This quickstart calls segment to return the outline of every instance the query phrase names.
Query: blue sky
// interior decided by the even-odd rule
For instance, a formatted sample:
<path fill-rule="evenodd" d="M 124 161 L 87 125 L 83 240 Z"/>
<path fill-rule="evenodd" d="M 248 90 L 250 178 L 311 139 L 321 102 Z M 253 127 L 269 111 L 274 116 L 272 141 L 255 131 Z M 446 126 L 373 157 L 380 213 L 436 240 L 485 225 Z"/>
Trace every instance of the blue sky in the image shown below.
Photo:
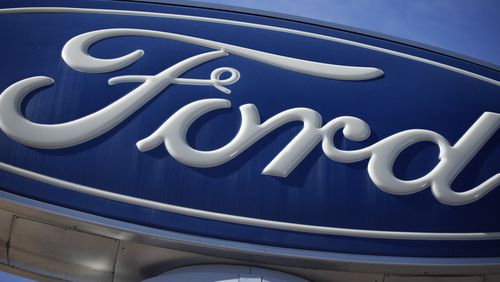
<path fill-rule="evenodd" d="M 221 4 L 271 11 L 315 19 L 369 30 L 415 41 L 460 53 L 500 66 L 500 0 L 479 0 L 475 1 L 457 0 L 424 0 L 412 1 L 390 0 L 313 0 L 309 1 L 287 0 L 274 0 L 270 1 L 262 0 L 197 0 L 203 2 Z"/>
<path fill-rule="evenodd" d="M 12 274 L 0 271 L 0 281 L 11 282 L 32 282 L 35 280 L 32 280 L 14 275 Z"/>

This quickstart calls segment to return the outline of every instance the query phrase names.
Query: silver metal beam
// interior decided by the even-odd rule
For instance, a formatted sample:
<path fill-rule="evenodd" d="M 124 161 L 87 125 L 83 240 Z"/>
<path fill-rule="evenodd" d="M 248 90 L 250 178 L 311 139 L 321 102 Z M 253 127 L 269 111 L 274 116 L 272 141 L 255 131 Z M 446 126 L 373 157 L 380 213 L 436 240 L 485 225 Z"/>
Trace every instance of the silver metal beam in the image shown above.
<path fill-rule="evenodd" d="M 0 263 L 6 265 L 50 277 L 74 281 L 140 281 L 160 274 L 168 270 L 183 266 L 209 264 L 227 264 L 253 266 L 282 271 L 313 281 L 330 281 L 335 278 L 341 281 L 389 281 L 403 277 L 422 278 L 407 281 L 432 281 L 436 277 L 460 277 L 461 281 L 475 281 L 479 278 L 492 281 L 500 276 L 500 258 L 426 258 L 392 257 L 347 254 L 302 250 L 252 244 L 209 238 L 161 230 L 113 220 L 52 205 L 0 191 Z"/>

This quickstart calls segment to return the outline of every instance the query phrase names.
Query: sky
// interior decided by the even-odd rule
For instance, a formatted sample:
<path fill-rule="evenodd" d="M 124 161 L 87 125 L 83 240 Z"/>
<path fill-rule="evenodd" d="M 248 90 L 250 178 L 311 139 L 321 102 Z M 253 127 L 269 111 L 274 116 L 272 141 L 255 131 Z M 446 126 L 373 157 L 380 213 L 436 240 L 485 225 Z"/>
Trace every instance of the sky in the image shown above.
<path fill-rule="evenodd" d="M 419 42 L 469 56 L 500 67 L 500 0 L 420 0 L 416 1 L 386 0 L 310 0 L 306 1 L 290 0 L 197 0 L 202 2 L 236 6 L 282 13 L 350 26 Z"/>
<path fill-rule="evenodd" d="M 0 281 L 11 282 L 34 282 L 34 280 L 32 280 L 18 276 L 8 273 L 0 271 Z"/>

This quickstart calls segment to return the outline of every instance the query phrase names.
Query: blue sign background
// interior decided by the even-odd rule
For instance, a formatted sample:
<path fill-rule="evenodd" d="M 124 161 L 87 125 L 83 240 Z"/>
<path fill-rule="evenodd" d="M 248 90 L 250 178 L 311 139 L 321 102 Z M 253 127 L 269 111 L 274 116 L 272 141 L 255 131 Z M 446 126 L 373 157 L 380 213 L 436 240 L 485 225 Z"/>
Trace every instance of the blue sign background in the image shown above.
<path fill-rule="evenodd" d="M 197 209 L 256 218 L 313 225 L 361 229 L 426 232 L 500 232 L 500 193 L 497 189 L 475 203 L 463 206 L 449 206 L 439 203 L 428 189 L 409 196 L 396 196 L 382 192 L 371 181 L 366 170 L 367 161 L 351 164 L 337 163 L 324 156 L 319 145 L 286 179 L 262 175 L 261 171 L 301 129 L 300 122 L 286 125 L 266 136 L 232 161 L 218 167 L 201 169 L 182 165 L 169 156 L 163 146 L 147 153 L 138 152 L 134 144 L 149 135 L 179 108 L 198 99 L 223 98 L 231 100 L 232 108 L 208 114 L 195 123 L 188 133 L 188 141 L 196 148 L 206 150 L 221 147 L 235 136 L 241 121 L 238 107 L 246 103 L 256 104 L 263 121 L 280 112 L 295 107 L 308 107 L 321 113 L 324 123 L 338 116 L 348 115 L 364 119 L 370 126 L 373 135 L 366 141 L 358 144 L 336 136 L 334 140 L 344 148 L 361 148 L 400 131 L 417 128 L 436 131 L 454 144 L 485 111 L 500 112 L 499 87 L 473 78 L 414 61 L 356 47 L 283 33 L 212 23 L 155 18 L 71 13 L 67 14 L 0 14 L 3 41 L 0 48 L 2 58 L 0 87 L 2 91 L 10 85 L 24 78 L 41 75 L 54 77 L 55 84 L 31 95 L 23 106 L 24 113 L 32 121 L 42 123 L 61 123 L 89 114 L 109 104 L 136 87 L 135 83 L 107 86 L 107 79 L 120 75 L 155 74 L 184 59 L 210 49 L 174 41 L 139 37 L 125 37 L 106 40 L 91 47 L 90 54 L 102 58 L 118 57 L 136 49 L 144 49 L 146 53 L 139 61 L 124 69 L 108 74 L 90 74 L 77 72 L 66 65 L 60 55 L 64 43 L 78 34 L 99 29 L 123 27 L 150 29 L 184 34 L 297 58 L 343 65 L 372 66 L 384 70 L 384 76 L 378 79 L 360 82 L 329 80 L 287 71 L 232 55 L 201 65 L 182 77 L 207 79 L 214 68 L 227 66 L 240 70 L 241 80 L 229 87 L 233 92 L 227 96 L 214 88 L 203 86 L 172 85 L 117 127 L 96 139 L 68 149 L 54 150 L 35 149 L 17 143 L 0 132 L 0 161 L 54 177 L 126 195 Z M 500 241 L 417 241 L 372 239 L 311 234 L 252 227 L 189 217 L 102 199 L 43 184 L 0 171 L 0 186 L 7 191 L 66 207 L 138 224 L 212 237 L 279 246 L 340 252 L 385 255 L 452 257 L 500 256 Z M 430 59 L 499 80 L 500 72 L 440 54 L 393 42 L 319 26 L 258 16 L 204 9 L 135 3 L 76 1 L 71 2 L 49 1 L 43 5 L 123 9 L 185 14 L 259 23 L 307 31 L 357 41 Z M 455 191 L 466 191 L 500 171 L 500 135 L 498 131 L 452 184 Z M 396 161 L 395 174 L 404 179 L 413 179 L 425 174 L 437 163 L 438 148 L 423 142 L 408 149 Z M 24 1 L 11 4 L 1 3 L 3 7 L 40 5 L 36 2 Z"/>

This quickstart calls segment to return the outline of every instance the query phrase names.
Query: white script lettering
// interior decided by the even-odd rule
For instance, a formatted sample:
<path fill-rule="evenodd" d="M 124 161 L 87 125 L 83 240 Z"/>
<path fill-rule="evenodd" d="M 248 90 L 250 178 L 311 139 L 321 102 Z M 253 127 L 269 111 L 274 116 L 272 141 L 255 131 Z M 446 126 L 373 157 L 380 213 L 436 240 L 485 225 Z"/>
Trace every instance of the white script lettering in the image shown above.
<path fill-rule="evenodd" d="M 279 154 L 265 167 L 262 173 L 279 177 L 287 177 L 304 158 L 320 143 L 325 154 L 334 161 L 349 163 L 369 159 L 368 170 L 370 177 L 377 187 L 390 194 L 401 195 L 411 194 L 430 187 L 435 198 L 444 204 L 461 205 L 476 201 L 500 184 L 500 172 L 479 185 L 464 192 L 456 192 L 449 186 L 468 163 L 500 127 L 500 113 L 485 112 L 453 146 L 441 135 L 430 130 L 415 129 L 399 132 L 363 149 L 348 151 L 338 149 L 333 142 L 333 137 L 340 128 L 346 138 L 353 141 L 362 141 L 370 137 L 370 128 L 363 120 L 348 116 L 338 117 L 323 125 L 321 115 L 310 108 L 295 108 L 279 113 L 262 123 L 257 109 L 252 103 L 240 106 L 242 119 L 240 128 L 234 139 L 221 148 L 211 151 L 201 151 L 193 148 L 186 142 L 186 133 L 193 122 L 208 112 L 232 106 L 227 99 L 203 99 L 188 104 L 175 113 L 149 137 L 136 143 L 140 151 L 148 151 L 163 143 L 171 156 L 181 163 L 195 167 L 214 167 L 230 161 L 267 134 L 284 124 L 294 121 L 301 121 L 304 127 Z M 30 77 L 13 84 L 0 95 L 0 129 L 15 141 L 32 147 L 54 149 L 74 146 L 100 136 L 120 123 L 171 84 L 210 85 L 227 94 L 232 92 L 225 87 L 238 81 L 241 75 L 236 69 L 227 67 L 215 69 L 209 79 L 198 79 L 180 78 L 183 73 L 206 62 L 231 54 L 254 60 L 288 70 L 310 75 L 333 79 L 348 80 L 365 80 L 380 77 L 384 73 L 377 68 L 341 66 L 298 59 L 189 36 L 150 30 L 128 29 L 105 29 L 85 33 L 72 38 L 63 48 L 62 57 L 69 66 L 81 72 L 98 73 L 111 72 L 128 66 L 140 58 L 145 52 L 138 50 L 119 58 L 107 59 L 95 58 L 88 54 L 88 47 L 103 39 L 119 36 L 147 36 L 175 40 L 202 46 L 216 50 L 197 55 L 184 60 L 155 75 L 130 75 L 111 78 L 107 83 L 141 82 L 139 86 L 120 99 L 96 112 L 75 120 L 58 124 L 41 124 L 28 121 L 20 111 L 22 100 L 34 90 L 54 83 L 51 78 L 43 76 Z M 401 180 L 393 174 L 393 163 L 404 149 L 424 140 L 435 143 L 440 149 L 439 162 L 429 173 L 415 180 Z M 229 78 L 221 79 L 221 75 L 226 72 L 231 73 Z"/>

